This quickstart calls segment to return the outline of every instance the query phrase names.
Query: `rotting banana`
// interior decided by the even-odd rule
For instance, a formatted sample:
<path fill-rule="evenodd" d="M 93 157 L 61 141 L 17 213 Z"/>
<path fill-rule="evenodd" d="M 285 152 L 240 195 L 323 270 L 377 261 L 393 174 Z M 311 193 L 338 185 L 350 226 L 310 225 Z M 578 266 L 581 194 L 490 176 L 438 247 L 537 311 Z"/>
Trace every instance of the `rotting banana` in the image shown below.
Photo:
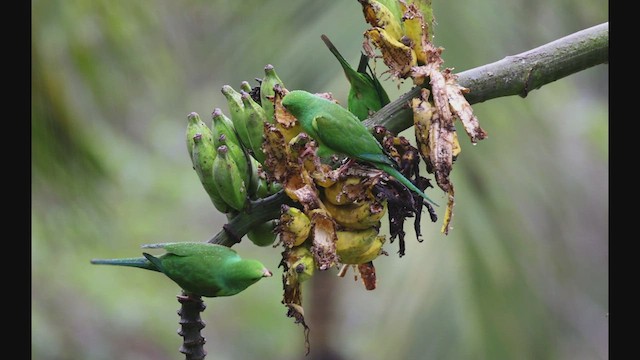
<path fill-rule="evenodd" d="M 375 259 L 381 254 L 382 247 L 386 239 L 385 235 L 378 235 L 378 230 L 374 228 L 368 228 L 368 229 L 356 231 L 337 231 L 336 252 L 341 263 L 346 264 L 354 264 L 354 265 L 366 263 Z"/>
<path fill-rule="evenodd" d="M 314 257 L 318 269 L 322 271 L 329 269 L 337 264 L 338 258 L 335 249 L 335 243 L 337 239 L 336 234 L 336 225 L 330 214 L 324 209 L 318 208 L 309 211 L 308 216 L 311 222 L 311 246 L 310 250 Z"/>
<path fill-rule="evenodd" d="M 378 0 L 379 3 L 387 7 L 393 15 L 395 19 L 399 22 L 401 22 L 402 16 L 402 12 L 400 2 L 399 0 Z"/>
<path fill-rule="evenodd" d="M 409 76 L 412 67 L 417 65 L 417 56 L 415 51 L 390 35 L 385 29 L 375 27 L 370 29 L 365 32 L 365 37 L 374 43 L 375 45 L 382 52 L 383 61 L 395 76 L 403 79 Z"/>
<path fill-rule="evenodd" d="M 403 2 L 401 6 L 404 15 L 402 19 L 404 26 L 405 36 L 410 42 L 410 47 L 415 51 L 418 65 L 423 65 L 427 63 L 427 56 L 425 47 L 428 40 L 427 35 L 428 28 L 427 30 L 422 13 L 418 11 L 414 5 L 409 5 L 409 7 Z"/>
<path fill-rule="evenodd" d="M 427 40 L 430 41 L 433 36 L 433 30 L 434 18 L 432 4 L 432 0 L 407 0 L 406 3 L 410 5 L 411 4 L 415 5 L 417 9 L 421 14 L 426 28 L 425 31 L 428 37 Z M 404 12 L 404 8 L 401 4 L 401 8 Z"/>
<path fill-rule="evenodd" d="M 365 19 L 368 23 L 374 27 L 383 29 L 395 40 L 399 41 L 403 35 L 402 23 L 396 16 L 393 11 L 379 1 L 373 0 L 358 0 L 362 6 Z"/>
<path fill-rule="evenodd" d="M 229 213 L 232 209 L 223 198 L 220 194 L 218 189 L 215 184 L 215 180 L 213 174 L 213 167 L 216 157 L 216 153 L 211 141 L 206 140 L 206 137 L 199 133 L 198 133 L 193 136 L 194 145 L 192 151 L 192 157 L 193 167 L 197 174 L 205 190 L 209 196 L 213 204 L 217 210 L 223 213 Z"/>
<path fill-rule="evenodd" d="M 247 203 L 248 199 L 246 185 L 243 179 L 243 174 L 241 174 L 237 165 L 228 153 L 229 151 L 227 145 L 222 145 L 217 148 L 217 153 L 213 163 L 213 174 L 214 184 L 220 195 L 225 202 L 234 209 L 238 211 L 243 211 Z"/>
<path fill-rule="evenodd" d="M 339 180 L 330 186 L 325 188 L 324 189 L 324 195 L 323 199 L 335 205 L 344 205 L 353 203 L 355 199 L 350 198 L 348 194 L 348 186 L 353 185 L 358 185 L 362 180 L 358 177 L 354 176 L 350 176 L 343 179 Z"/>
<path fill-rule="evenodd" d="M 264 125 L 267 120 L 265 112 L 263 108 L 251 98 L 250 94 L 243 91 L 241 91 L 241 97 L 244 105 L 245 119 L 245 123 L 248 139 L 250 145 L 249 148 L 252 152 L 253 156 L 262 164 L 266 157 L 262 148 L 262 144 L 264 140 Z"/>
<path fill-rule="evenodd" d="M 289 250 L 287 259 L 289 266 L 289 270 L 290 276 L 296 278 L 298 283 L 301 283 L 311 278 L 314 273 L 316 267 L 314 258 L 309 249 L 305 246 L 297 246 Z"/>
<path fill-rule="evenodd" d="M 264 247 L 272 245 L 275 241 L 277 237 L 275 230 L 277 222 L 274 220 L 270 220 L 258 225 L 247 232 L 247 237 L 251 242 L 260 247 Z"/>
<path fill-rule="evenodd" d="M 311 229 L 311 225 L 309 217 L 302 211 L 300 209 L 283 204 L 281 207 L 281 212 L 279 226 L 280 239 L 285 246 L 289 247 L 293 247 L 301 245 L 309 237 Z"/>
<path fill-rule="evenodd" d="M 387 201 L 380 202 L 363 201 L 365 202 L 342 205 L 335 205 L 330 202 L 323 203 L 330 216 L 340 225 L 346 229 L 353 230 L 361 230 L 379 226 L 380 221 L 386 212 L 387 206 Z"/>
<path fill-rule="evenodd" d="M 282 87 L 284 87 L 282 80 L 278 76 L 272 64 L 267 64 L 264 68 L 265 75 L 261 82 L 260 89 L 260 95 L 261 105 L 265 112 L 267 121 L 272 124 L 275 123 L 274 114 L 274 96 L 275 92 L 274 87 L 277 84 Z"/>

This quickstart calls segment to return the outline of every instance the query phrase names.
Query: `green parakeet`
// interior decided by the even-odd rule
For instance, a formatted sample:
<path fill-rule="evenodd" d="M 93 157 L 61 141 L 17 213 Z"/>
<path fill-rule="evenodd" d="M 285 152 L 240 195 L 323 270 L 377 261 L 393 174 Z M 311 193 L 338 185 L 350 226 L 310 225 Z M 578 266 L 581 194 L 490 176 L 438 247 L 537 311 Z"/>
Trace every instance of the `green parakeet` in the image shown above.
<path fill-rule="evenodd" d="M 392 176 L 405 186 L 436 206 L 438 206 L 395 168 L 396 164 L 385 152 L 381 145 L 362 122 L 353 114 L 341 106 L 331 101 L 302 90 L 293 90 L 283 97 L 282 104 L 290 113 L 296 117 L 305 133 L 317 141 L 319 146 L 318 153 L 326 153 L 330 152 L 344 155 L 354 159 L 371 163 L 379 169 Z"/>
<path fill-rule="evenodd" d="M 323 41 L 340 63 L 347 78 L 350 84 L 350 90 L 348 96 L 347 109 L 361 120 L 367 119 L 373 114 L 389 103 L 390 99 L 375 75 L 367 73 L 368 62 L 369 58 L 362 53 L 360 61 L 357 71 L 352 67 L 337 50 L 337 49 L 325 35 L 320 35 Z"/>
<path fill-rule="evenodd" d="M 144 257 L 115 259 L 92 259 L 91 263 L 134 267 L 161 272 L 175 282 L 186 292 L 197 296 L 212 297 L 232 296 L 244 290 L 264 277 L 269 277 L 273 274 L 259 261 L 251 259 L 242 259 L 236 251 L 225 246 L 201 242 L 178 242 L 174 243 L 167 243 L 143 245 L 142 248 L 164 248 L 167 252 L 157 257 L 143 252 Z"/>

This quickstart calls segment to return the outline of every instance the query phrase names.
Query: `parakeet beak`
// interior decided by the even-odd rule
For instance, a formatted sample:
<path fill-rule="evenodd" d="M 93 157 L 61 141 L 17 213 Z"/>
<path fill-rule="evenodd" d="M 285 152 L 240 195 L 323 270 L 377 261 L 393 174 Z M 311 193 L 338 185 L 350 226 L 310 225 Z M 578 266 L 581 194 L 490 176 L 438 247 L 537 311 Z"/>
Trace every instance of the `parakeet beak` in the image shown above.
<path fill-rule="evenodd" d="M 263 270 L 263 277 L 271 277 L 273 275 L 271 271 L 265 268 Z"/>

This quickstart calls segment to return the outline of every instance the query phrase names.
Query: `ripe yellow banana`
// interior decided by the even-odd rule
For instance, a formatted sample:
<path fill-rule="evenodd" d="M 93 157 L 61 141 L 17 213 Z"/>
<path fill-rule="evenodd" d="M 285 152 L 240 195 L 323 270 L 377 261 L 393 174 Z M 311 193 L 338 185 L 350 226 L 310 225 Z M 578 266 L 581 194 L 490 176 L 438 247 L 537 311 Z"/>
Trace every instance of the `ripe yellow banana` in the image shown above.
<path fill-rule="evenodd" d="M 301 245 L 309 236 L 311 228 L 310 220 L 304 212 L 297 208 L 283 204 L 281 208 L 281 213 L 279 227 L 280 239 L 286 245 L 284 246 L 292 247 Z"/>
<path fill-rule="evenodd" d="M 386 239 L 385 235 L 378 235 L 378 230 L 373 228 L 356 231 L 337 231 L 336 252 L 341 263 L 346 264 L 354 264 L 354 265 L 366 263 L 375 259 L 381 254 L 382 247 Z"/>
<path fill-rule="evenodd" d="M 361 230 L 377 226 L 379 226 L 380 221 L 386 212 L 387 206 L 387 201 L 380 202 L 364 201 L 360 203 L 356 203 L 343 205 L 335 205 L 330 202 L 323 203 L 326 209 L 334 221 L 346 229 L 351 230 Z"/>

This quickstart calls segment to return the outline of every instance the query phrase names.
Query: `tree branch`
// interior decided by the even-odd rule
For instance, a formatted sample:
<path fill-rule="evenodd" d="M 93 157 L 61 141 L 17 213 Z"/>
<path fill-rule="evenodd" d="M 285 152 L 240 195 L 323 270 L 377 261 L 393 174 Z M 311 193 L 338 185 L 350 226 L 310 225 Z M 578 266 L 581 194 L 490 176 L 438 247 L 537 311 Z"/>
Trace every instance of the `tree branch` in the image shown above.
<path fill-rule="evenodd" d="M 572 34 L 528 51 L 516 55 L 508 56 L 499 61 L 458 73 L 458 83 L 471 90 L 465 96 L 469 103 L 473 104 L 500 97 L 516 95 L 524 97 L 532 90 L 538 89 L 544 85 L 596 65 L 608 63 L 608 55 L 609 27 L 607 22 Z M 413 126 L 412 111 L 408 104 L 410 100 L 420 94 L 420 87 L 415 87 L 399 98 L 386 106 L 369 119 L 364 121 L 367 126 L 381 125 L 393 132 L 397 133 Z M 424 82 L 427 87 L 429 82 Z"/>
<path fill-rule="evenodd" d="M 470 104 L 477 103 L 500 97 L 516 95 L 525 97 L 529 92 L 559 79 L 597 65 L 608 63 L 608 38 L 609 29 L 608 22 L 572 34 L 528 51 L 516 55 L 508 56 L 496 62 L 468 70 L 457 74 L 459 84 L 471 90 L 464 96 Z M 224 228 L 208 242 L 230 246 L 234 245 L 254 226 L 269 220 L 279 217 L 281 204 L 287 202 L 293 206 L 292 201 L 281 191 L 274 195 L 251 203 L 250 211 L 237 215 Z M 407 105 L 411 99 L 419 95 L 421 87 L 415 87 L 377 112 L 374 116 L 363 122 L 369 127 L 380 125 L 397 134 L 413 125 L 412 109 Z"/>

